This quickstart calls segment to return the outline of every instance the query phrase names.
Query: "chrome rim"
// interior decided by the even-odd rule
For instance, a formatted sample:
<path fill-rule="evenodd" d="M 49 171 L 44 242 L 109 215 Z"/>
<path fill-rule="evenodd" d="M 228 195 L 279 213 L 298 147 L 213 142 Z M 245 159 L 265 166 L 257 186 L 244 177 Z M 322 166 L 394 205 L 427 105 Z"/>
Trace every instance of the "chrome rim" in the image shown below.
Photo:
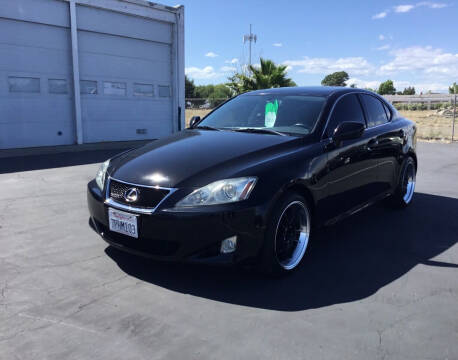
<path fill-rule="evenodd" d="M 403 199 L 406 204 L 410 203 L 412 199 L 414 193 L 416 180 L 415 173 L 414 165 L 411 163 L 409 163 L 406 168 L 404 175 L 403 184 Z"/>
<path fill-rule="evenodd" d="M 275 249 L 277 260 L 282 267 L 286 270 L 290 270 L 296 267 L 301 260 L 306 250 L 309 241 L 310 229 L 310 215 L 306 206 L 301 201 L 293 201 L 283 211 L 277 224 L 275 236 Z"/>

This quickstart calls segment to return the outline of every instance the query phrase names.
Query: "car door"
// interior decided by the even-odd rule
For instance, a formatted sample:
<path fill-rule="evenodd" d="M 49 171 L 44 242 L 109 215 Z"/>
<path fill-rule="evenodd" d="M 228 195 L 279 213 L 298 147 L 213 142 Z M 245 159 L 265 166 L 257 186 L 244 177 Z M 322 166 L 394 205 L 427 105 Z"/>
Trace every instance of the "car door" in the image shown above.
<path fill-rule="evenodd" d="M 326 198 L 323 202 L 326 216 L 329 220 L 358 207 L 377 194 L 376 184 L 377 174 L 377 160 L 373 155 L 370 149 L 371 145 L 374 141 L 374 134 L 366 129 L 360 138 L 342 141 L 337 144 L 332 139 L 332 135 L 337 126 L 343 122 L 361 122 L 366 126 L 365 116 L 357 93 L 349 93 L 338 99 L 330 115 L 323 137 L 323 143 L 327 156 L 327 172 L 323 180 L 326 187 Z"/>
<path fill-rule="evenodd" d="M 379 99 L 375 96 L 367 94 L 359 94 L 365 112 L 368 126 L 367 132 L 372 134 L 373 140 L 370 150 L 378 162 L 376 187 L 379 194 L 389 191 L 395 183 L 396 165 L 397 163 L 396 158 L 402 144 L 404 137 L 403 131 L 391 123 L 391 113 L 388 107 Z"/>

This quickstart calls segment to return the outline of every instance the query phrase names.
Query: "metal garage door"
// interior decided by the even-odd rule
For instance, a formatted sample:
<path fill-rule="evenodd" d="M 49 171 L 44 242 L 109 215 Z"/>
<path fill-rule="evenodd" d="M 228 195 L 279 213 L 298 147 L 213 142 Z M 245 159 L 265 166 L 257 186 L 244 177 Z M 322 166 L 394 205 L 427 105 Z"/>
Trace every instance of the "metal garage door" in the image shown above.
<path fill-rule="evenodd" d="M 71 144 L 75 142 L 75 132 L 73 116 L 72 87 L 70 82 L 71 72 L 70 33 L 68 27 L 68 4 L 57 2 L 50 6 L 43 1 L 35 0 L 27 12 L 14 2 L 2 3 L 0 11 L 3 15 L 20 18 L 29 14 L 44 14 L 43 18 L 49 17 L 51 25 L 0 18 L 0 149 L 31 146 Z"/>
<path fill-rule="evenodd" d="M 120 0 L 7 0 L 0 3 L 0 149 L 108 141 L 138 140 L 159 138 L 170 134 L 184 125 L 184 117 L 180 109 L 184 107 L 184 68 L 183 53 L 184 9 L 180 7 L 170 7 L 144 1 Z"/>
<path fill-rule="evenodd" d="M 82 117 L 84 142 L 91 142 L 146 139 L 163 137 L 173 132 L 172 122 L 171 72 L 171 25 L 167 23 L 149 21 L 140 17 L 128 16 L 109 11 L 82 6 L 78 6 L 77 11 Z"/>

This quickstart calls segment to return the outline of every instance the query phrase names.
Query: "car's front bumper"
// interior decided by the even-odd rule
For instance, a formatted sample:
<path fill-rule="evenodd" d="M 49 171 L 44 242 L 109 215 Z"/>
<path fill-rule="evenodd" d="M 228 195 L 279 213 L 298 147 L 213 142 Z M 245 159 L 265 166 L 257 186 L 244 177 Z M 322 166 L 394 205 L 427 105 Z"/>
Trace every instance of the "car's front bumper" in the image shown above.
<path fill-rule="evenodd" d="M 151 214 L 137 214 L 139 239 L 128 237 L 109 230 L 108 213 L 108 206 L 105 202 L 105 198 L 93 180 L 88 184 L 87 198 L 90 215 L 90 225 L 103 239 L 116 248 L 136 254 L 150 257 L 161 260 L 199 262 L 220 264 L 237 263 L 249 263 L 257 257 L 263 242 L 265 226 L 265 210 L 263 206 L 252 206 L 244 207 L 239 205 L 226 207 L 216 208 L 212 210 L 178 212 L 159 209 Z M 234 252 L 226 254 L 220 253 L 221 241 L 233 236 L 237 236 L 237 246 Z"/>

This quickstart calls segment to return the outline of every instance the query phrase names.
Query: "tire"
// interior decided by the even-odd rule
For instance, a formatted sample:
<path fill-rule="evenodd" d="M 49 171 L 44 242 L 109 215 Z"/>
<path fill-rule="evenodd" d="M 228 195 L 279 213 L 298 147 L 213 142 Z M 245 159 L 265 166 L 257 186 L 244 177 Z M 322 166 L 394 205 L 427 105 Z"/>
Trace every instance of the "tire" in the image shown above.
<path fill-rule="evenodd" d="M 410 205 L 413 199 L 416 181 L 416 173 L 415 162 L 412 157 L 409 156 L 404 162 L 401 169 L 399 181 L 391 200 L 392 205 L 396 208 L 405 208 Z"/>
<path fill-rule="evenodd" d="M 306 200 L 299 194 L 292 192 L 287 194 L 278 201 L 270 218 L 266 231 L 264 244 L 261 256 L 261 271 L 268 274 L 275 275 L 280 275 L 290 273 L 297 269 L 302 261 L 309 245 L 312 226 L 312 212 Z"/>

